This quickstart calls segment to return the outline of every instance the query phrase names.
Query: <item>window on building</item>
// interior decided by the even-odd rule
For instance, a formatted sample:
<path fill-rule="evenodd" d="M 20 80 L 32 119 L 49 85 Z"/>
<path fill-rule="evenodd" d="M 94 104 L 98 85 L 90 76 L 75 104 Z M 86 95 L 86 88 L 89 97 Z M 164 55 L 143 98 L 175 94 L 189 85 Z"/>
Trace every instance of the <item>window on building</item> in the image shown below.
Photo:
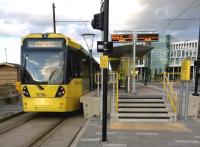
<path fill-rule="evenodd" d="M 193 50 L 193 56 L 196 57 L 196 50 Z"/>
<path fill-rule="evenodd" d="M 195 46 L 193 47 L 197 48 L 197 42 L 195 42 Z"/>
<path fill-rule="evenodd" d="M 185 55 L 185 50 L 182 50 L 182 57 L 186 56 Z"/>
<path fill-rule="evenodd" d="M 176 60 L 175 64 L 179 64 L 180 59 L 178 58 L 176 58 Z"/>
<path fill-rule="evenodd" d="M 177 57 L 180 57 L 181 55 L 181 50 L 178 50 L 177 53 Z"/>

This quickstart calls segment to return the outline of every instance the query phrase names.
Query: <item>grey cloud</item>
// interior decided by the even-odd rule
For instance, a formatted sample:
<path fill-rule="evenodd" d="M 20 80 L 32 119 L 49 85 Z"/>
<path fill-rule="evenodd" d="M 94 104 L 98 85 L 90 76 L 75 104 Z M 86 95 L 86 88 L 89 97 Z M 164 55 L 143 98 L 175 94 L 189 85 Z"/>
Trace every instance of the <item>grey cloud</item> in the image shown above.
<path fill-rule="evenodd" d="M 154 28 L 158 30 L 160 32 L 164 31 L 165 34 L 166 32 L 167 31 L 178 31 L 182 32 L 187 31 L 191 31 L 191 28 L 195 29 L 194 30 L 198 29 L 197 25 L 197 21 L 175 21 L 169 25 L 169 27 L 166 26 L 171 22 L 167 21 L 168 19 L 172 19 L 174 18 L 188 6 L 194 1 L 184 0 L 140 0 L 141 5 L 146 5 L 145 10 L 141 13 L 140 13 L 138 17 L 130 17 L 130 18 L 127 22 L 127 24 L 132 24 L 132 26 L 129 25 L 129 29 L 133 30 L 139 28 L 146 29 L 150 28 Z M 178 18 L 199 18 L 200 16 L 200 1 L 196 1 L 196 3 L 189 9 L 185 11 L 185 13 Z"/>

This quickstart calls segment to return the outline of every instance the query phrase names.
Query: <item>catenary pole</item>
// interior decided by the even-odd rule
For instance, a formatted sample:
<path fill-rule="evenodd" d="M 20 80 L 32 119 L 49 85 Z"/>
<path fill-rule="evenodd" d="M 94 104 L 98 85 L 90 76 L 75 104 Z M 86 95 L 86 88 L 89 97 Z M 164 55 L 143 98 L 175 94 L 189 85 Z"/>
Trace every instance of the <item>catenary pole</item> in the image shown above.
<path fill-rule="evenodd" d="M 53 28 L 55 34 L 56 32 L 56 26 L 55 13 L 55 4 L 53 2 L 52 6 L 53 12 Z"/>

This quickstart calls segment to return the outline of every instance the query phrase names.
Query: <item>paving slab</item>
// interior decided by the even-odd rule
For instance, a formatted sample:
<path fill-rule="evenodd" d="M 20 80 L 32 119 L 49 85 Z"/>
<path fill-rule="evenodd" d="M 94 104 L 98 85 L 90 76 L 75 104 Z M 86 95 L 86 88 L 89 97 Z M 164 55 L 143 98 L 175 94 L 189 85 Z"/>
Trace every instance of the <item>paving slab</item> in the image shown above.
<path fill-rule="evenodd" d="M 96 118 L 88 119 L 87 123 L 86 123 L 82 132 L 80 136 L 79 134 L 79 139 L 75 139 L 75 140 L 72 147 L 76 146 L 77 147 L 134 147 L 189 147 L 199 147 L 200 145 L 200 120 L 196 121 L 192 119 L 189 119 L 186 125 L 181 122 L 174 123 L 169 123 L 168 125 L 160 123 L 159 122 L 158 128 L 166 128 L 164 129 L 157 129 L 153 128 L 149 129 L 151 125 L 155 127 L 155 123 L 149 124 L 151 123 L 147 123 L 148 125 L 148 129 L 144 127 L 142 128 L 144 129 L 114 129 L 112 128 L 112 124 L 109 120 L 108 123 L 108 131 L 107 138 L 108 142 L 102 144 L 101 141 L 102 134 L 101 133 L 101 121 L 98 117 Z M 142 127 L 145 124 L 141 124 Z"/>

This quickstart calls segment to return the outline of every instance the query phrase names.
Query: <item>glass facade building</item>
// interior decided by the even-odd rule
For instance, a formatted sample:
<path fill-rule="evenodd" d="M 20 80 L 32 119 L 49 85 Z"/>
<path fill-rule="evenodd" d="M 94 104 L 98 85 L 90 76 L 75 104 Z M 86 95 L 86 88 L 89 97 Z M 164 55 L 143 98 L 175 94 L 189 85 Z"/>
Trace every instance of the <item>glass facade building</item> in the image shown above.
<path fill-rule="evenodd" d="M 151 46 L 154 47 L 150 53 L 149 58 L 149 65 L 151 73 L 151 76 L 154 76 L 155 74 L 159 74 L 165 71 L 167 66 L 168 66 L 169 61 L 170 45 L 170 35 L 160 35 L 159 37 L 159 41 L 157 42 L 153 42 L 152 41 Z"/>

